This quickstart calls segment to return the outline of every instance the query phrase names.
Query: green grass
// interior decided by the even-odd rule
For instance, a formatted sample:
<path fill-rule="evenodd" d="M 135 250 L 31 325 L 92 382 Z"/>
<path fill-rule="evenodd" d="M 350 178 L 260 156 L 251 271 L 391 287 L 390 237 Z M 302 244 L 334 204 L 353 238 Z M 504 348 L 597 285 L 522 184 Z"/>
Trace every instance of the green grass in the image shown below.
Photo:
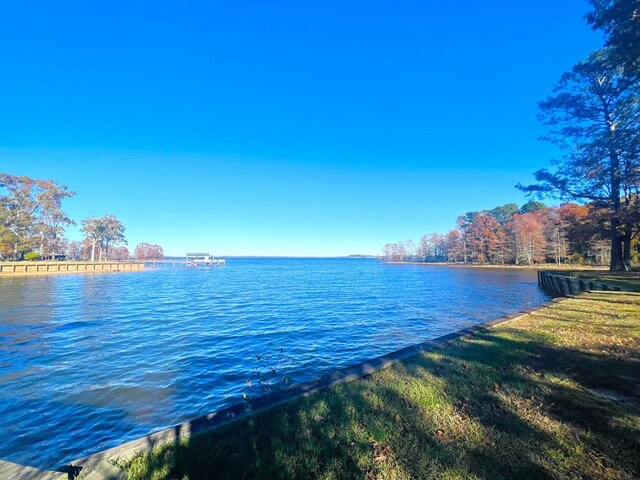
<path fill-rule="evenodd" d="M 455 479 L 552 479 L 627 479 L 640 478 L 640 293 L 588 293 L 450 344 L 434 352 L 422 354 L 359 381 L 334 387 L 176 444 L 164 445 L 123 465 L 132 479 L 278 478 Z"/>

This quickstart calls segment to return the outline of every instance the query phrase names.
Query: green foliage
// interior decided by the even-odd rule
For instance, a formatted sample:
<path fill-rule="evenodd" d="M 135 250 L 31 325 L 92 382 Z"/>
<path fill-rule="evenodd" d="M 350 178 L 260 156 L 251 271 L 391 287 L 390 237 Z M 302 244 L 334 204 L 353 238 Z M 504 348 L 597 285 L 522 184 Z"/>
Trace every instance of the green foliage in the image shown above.
<path fill-rule="evenodd" d="M 586 263 L 585 259 L 583 255 L 579 253 L 573 253 L 570 257 L 570 261 L 572 264 L 583 265 Z"/>
<path fill-rule="evenodd" d="M 584 61 L 562 76 L 554 89 L 554 94 L 540 103 L 540 118 L 548 128 L 547 140 L 564 150 L 565 154 L 553 172 L 543 168 L 535 173 L 537 184 L 525 186 L 517 185 L 521 190 L 538 197 L 552 197 L 584 202 L 591 202 L 594 206 L 608 211 L 606 225 L 612 244 L 610 266 L 612 270 L 619 270 L 629 266 L 629 244 L 639 228 L 640 207 L 636 193 L 640 182 L 640 130 L 638 126 L 640 115 L 640 91 L 637 77 L 630 76 L 622 66 L 613 62 L 608 49 L 594 52 Z"/>
<path fill-rule="evenodd" d="M 629 72 L 637 76 L 640 74 L 640 0 L 590 0 L 593 10 L 586 16 L 592 27 L 605 33 L 606 45 L 610 49 L 612 61 L 622 66 Z"/>
<path fill-rule="evenodd" d="M 545 138 L 567 152 L 553 172 L 543 168 L 535 173 L 537 184 L 517 187 L 537 197 L 551 196 L 568 200 L 587 201 L 609 213 L 603 226 L 607 229 L 611 243 L 610 268 L 614 270 L 628 269 L 632 261 L 631 243 L 640 231 L 640 202 L 638 198 L 640 179 L 640 78 L 640 0 L 589 0 L 593 9 L 586 17 L 594 29 L 600 29 L 605 35 L 605 48 L 592 52 L 588 58 L 563 75 L 554 90 L 554 94 L 540 104 L 540 117 L 550 130 Z"/>
<path fill-rule="evenodd" d="M 126 229 L 119 219 L 114 214 L 107 214 L 99 218 L 89 218 L 82 220 L 82 230 L 85 234 L 92 242 L 91 261 L 95 261 L 95 247 L 99 242 L 101 255 L 104 251 L 104 259 L 108 259 L 109 247 L 121 244 L 128 244 L 124 234 Z"/>
<path fill-rule="evenodd" d="M 35 261 L 40 259 L 40 254 L 37 252 L 29 252 L 25 254 L 24 255 L 24 259 L 27 261 Z"/>
<path fill-rule="evenodd" d="M 520 207 L 519 213 L 524 214 L 533 212 L 541 210 L 546 210 L 550 208 L 547 205 L 539 201 L 531 200 Z"/>
<path fill-rule="evenodd" d="M 495 208 L 489 211 L 488 214 L 493 217 L 502 225 L 503 225 L 510 221 L 513 216 L 514 215 L 519 212 L 519 208 L 517 204 L 513 203 L 509 203 Z"/>
<path fill-rule="evenodd" d="M 41 180 L 23 176 L 18 176 L 0 173 L 0 254 L 13 256 L 17 260 L 26 252 L 37 246 L 41 249 L 47 247 L 50 253 L 56 253 L 57 240 L 63 233 L 66 226 L 75 224 L 72 220 L 68 218 L 61 208 L 61 203 L 63 199 L 75 196 L 74 192 L 52 180 Z"/>

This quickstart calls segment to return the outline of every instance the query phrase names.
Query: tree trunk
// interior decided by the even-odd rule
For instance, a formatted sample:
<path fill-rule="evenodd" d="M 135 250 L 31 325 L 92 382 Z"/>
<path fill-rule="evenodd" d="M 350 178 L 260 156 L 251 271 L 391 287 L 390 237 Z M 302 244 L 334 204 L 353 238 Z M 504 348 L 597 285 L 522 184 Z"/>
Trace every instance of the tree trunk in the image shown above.
<path fill-rule="evenodd" d="M 467 264 L 467 245 L 466 236 L 463 236 L 463 263 Z"/>
<path fill-rule="evenodd" d="M 627 226 L 625 229 L 625 234 L 623 238 L 623 258 L 624 266 L 625 270 L 629 270 L 631 266 L 631 252 L 632 234 L 631 229 Z"/>
<path fill-rule="evenodd" d="M 611 117 L 606 104 L 604 110 L 605 119 L 609 127 L 608 132 L 608 144 L 610 167 L 610 177 L 611 187 L 610 198 L 612 207 L 611 226 L 611 248 L 610 271 L 623 271 L 625 268 L 623 257 L 622 243 L 624 236 L 620 234 L 621 220 L 620 221 L 621 205 L 620 197 L 621 185 L 621 180 L 620 161 L 618 153 L 616 149 L 616 140 L 615 125 Z"/>
<path fill-rule="evenodd" d="M 91 251 L 91 262 L 94 262 L 95 260 L 95 246 L 96 242 L 94 241 L 92 242 Z"/>
<path fill-rule="evenodd" d="M 611 248 L 610 267 L 610 271 L 621 271 L 625 270 L 625 266 L 623 260 L 623 256 L 622 239 L 619 233 L 618 234 L 619 220 L 615 217 L 611 222 Z"/>

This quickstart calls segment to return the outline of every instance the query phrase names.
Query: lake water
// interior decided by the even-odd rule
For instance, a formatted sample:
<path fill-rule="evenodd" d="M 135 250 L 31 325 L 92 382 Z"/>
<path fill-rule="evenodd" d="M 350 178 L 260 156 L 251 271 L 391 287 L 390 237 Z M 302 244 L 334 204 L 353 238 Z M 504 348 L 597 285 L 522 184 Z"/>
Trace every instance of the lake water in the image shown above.
<path fill-rule="evenodd" d="M 379 264 L 371 259 L 229 259 L 224 270 L 161 269 L 135 273 L 0 278 L 0 459 L 41 467 L 52 468 L 75 459 L 241 401 L 244 390 L 254 397 L 265 391 L 259 385 L 247 390 L 247 380 L 257 381 L 260 372 L 267 372 L 266 357 L 294 383 L 309 380 L 337 367 L 346 366 L 547 301 L 548 297 L 538 289 L 534 270 Z"/>

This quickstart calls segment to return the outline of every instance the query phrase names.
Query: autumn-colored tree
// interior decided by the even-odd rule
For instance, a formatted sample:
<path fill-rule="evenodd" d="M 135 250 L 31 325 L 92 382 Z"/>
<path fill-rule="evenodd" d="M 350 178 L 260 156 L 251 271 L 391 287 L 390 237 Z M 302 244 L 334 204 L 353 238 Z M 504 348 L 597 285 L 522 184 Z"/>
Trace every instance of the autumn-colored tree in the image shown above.
<path fill-rule="evenodd" d="M 448 262 L 460 262 L 464 261 L 464 246 L 461 233 L 457 230 L 454 229 L 447 233 L 445 237 L 446 253 Z"/>
<path fill-rule="evenodd" d="M 55 181 L 51 180 L 46 181 L 38 180 L 36 182 L 38 189 L 35 194 L 36 200 L 39 206 L 39 216 L 36 227 L 40 238 L 40 251 L 41 255 L 55 255 L 58 251 L 58 243 L 64 232 L 67 227 L 76 224 L 61 208 L 61 203 L 63 199 L 75 196 L 75 192 L 69 190 L 66 186 L 58 185 Z"/>
<path fill-rule="evenodd" d="M 573 243 L 580 242 L 581 238 L 581 231 L 584 231 L 584 223 L 589 211 L 589 207 L 572 203 L 565 203 L 559 206 L 550 208 L 544 218 L 545 228 L 548 247 L 548 254 L 551 260 L 558 264 L 570 262 L 572 253 L 586 250 L 578 244 L 572 246 Z M 593 237 L 593 228 L 591 231 L 589 237 Z"/>
<path fill-rule="evenodd" d="M 405 244 L 402 240 L 401 242 L 386 244 L 384 248 L 384 253 L 385 261 L 390 262 L 401 262 L 406 261 L 407 258 Z"/>
<path fill-rule="evenodd" d="M 392 260 L 391 255 L 392 257 L 391 248 L 391 243 L 388 243 L 383 246 L 382 253 L 382 258 L 383 258 L 385 262 L 391 262 Z"/>
<path fill-rule="evenodd" d="M 433 255 L 434 261 L 438 262 L 442 262 L 447 260 L 446 244 L 446 239 L 444 235 L 437 233 L 433 233 L 431 238 L 433 247 Z"/>
<path fill-rule="evenodd" d="M 636 238 L 633 242 L 632 247 L 632 254 L 634 258 L 634 262 L 636 263 L 640 263 L 640 239 Z"/>
<path fill-rule="evenodd" d="M 509 229 L 513 232 L 515 239 L 515 253 L 516 263 L 525 263 L 530 266 L 535 262 L 541 262 L 545 260 L 546 242 L 544 226 L 539 216 L 533 212 L 514 215 L 509 224 Z"/>
<path fill-rule="evenodd" d="M 137 260 L 151 260 L 162 259 L 164 256 L 164 251 L 162 247 L 158 245 L 142 242 L 136 246 L 134 251 L 134 255 Z"/>
<path fill-rule="evenodd" d="M 468 257 L 469 250 L 468 231 L 472 220 L 469 216 L 469 214 L 458 216 L 456 220 L 456 225 L 460 233 L 460 237 L 462 244 L 462 250 L 463 262 L 467 263 L 469 256 Z"/>
<path fill-rule="evenodd" d="M 80 243 L 80 252 L 79 259 L 86 261 L 91 260 L 93 254 L 95 259 L 95 250 L 96 246 L 94 240 L 87 236 Z"/>
<path fill-rule="evenodd" d="M 109 247 L 113 245 L 124 244 L 128 243 L 124 235 L 125 228 L 117 217 L 111 213 L 99 218 L 89 218 L 82 220 L 82 230 L 91 243 L 91 262 L 95 261 L 96 248 L 99 244 L 100 261 L 108 259 L 109 251 Z"/>
<path fill-rule="evenodd" d="M 52 180 L 41 180 L 28 177 L 5 174 L 0 174 L 0 188 L 7 193 L 0 196 L 0 249 L 5 253 L 10 250 L 14 259 L 19 259 L 28 251 L 38 246 L 41 254 L 56 253 L 56 243 L 64 231 L 66 227 L 73 224 L 61 208 L 61 203 L 63 199 L 74 196 L 74 192 Z"/>
<path fill-rule="evenodd" d="M 76 241 L 72 241 L 67 243 L 66 247 L 65 252 L 67 259 L 74 260 L 79 260 L 83 257 L 81 257 L 82 246 L 82 242 Z"/>
<path fill-rule="evenodd" d="M 477 214 L 474 218 L 470 225 L 467 233 L 470 250 L 475 261 L 482 263 L 493 261 L 496 249 L 503 240 L 504 233 L 499 223 L 495 218 L 485 214 Z"/>
<path fill-rule="evenodd" d="M 5 249 L 9 246 L 14 260 L 20 259 L 25 253 L 31 249 L 34 243 L 38 204 L 35 197 L 35 191 L 36 185 L 35 180 L 25 176 L 15 176 L 7 174 L 0 174 L 0 187 L 8 193 L 0 197 L 0 240 L 5 245 Z"/>
<path fill-rule="evenodd" d="M 430 246 L 430 236 L 426 234 L 420 238 L 418 243 L 417 248 L 416 254 L 418 261 L 427 262 L 428 258 Z"/>
<path fill-rule="evenodd" d="M 508 204 L 488 210 L 467 213 L 458 217 L 457 222 L 458 227 L 444 235 L 433 233 L 423 235 L 417 244 L 416 255 L 412 259 L 423 262 L 460 262 L 471 261 L 504 264 L 530 264 L 548 261 L 559 263 L 582 263 L 601 264 L 602 260 L 610 251 L 610 243 L 605 237 L 608 212 L 591 204 L 565 203 L 556 207 L 549 207 L 539 202 L 529 202 L 520 207 L 514 204 Z M 410 241 L 385 244 L 383 251 L 384 260 L 391 262 L 405 261 L 409 257 L 407 247 L 414 243 Z M 634 251 L 640 258 L 640 242 L 635 242 Z M 508 221 L 502 225 L 499 219 Z"/>
<path fill-rule="evenodd" d="M 418 253 L 418 257 L 420 257 L 421 261 L 436 262 L 446 261 L 446 250 L 445 239 L 443 235 L 436 233 L 430 233 L 422 236 L 419 243 Z"/>
<path fill-rule="evenodd" d="M 83 219 L 81 223 L 82 225 L 82 231 L 85 235 L 85 239 L 83 243 L 90 245 L 90 261 L 94 263 L 95 259 L 96 247 L 101 237 L 100 224 L 97 218 L 90 217 L 92 218 Z M 87 259 L 85 254 L 84 258 Z"/>
<path fill-rule="evenodd" d="M 126 229 L 119 219 L 115 215 L 109 214 L 99 219 L 101 223 L 102 227 L 101 242 L 105 252 L 105 259 L 108 259 L 109 253 L 109 247 L 127 243 L 124 233 Z"/>
<path fill-rule="evenodd" d="M 410 239 L 409 239 L 404 242 L 405 246 L 405 253 L 406 257 L 405 261 L 415 261 L 416 253 L 417 255 L 417 247 L 414 241 Z"/>
<path fill-rule="evenodd" d="M 117 246 L 111 249 L 110 256 L 110 260 L 116 260 L 121 261 L 130 260 L 130 252 L 126 246 Z"/>
<path fill-rule="evenodd" d="M 549 258 L 553 260 L 557 265 L 566 262 L 569 257 L 569 246 L 567 238 L 567 230 L 568 226 L 561 214 L 559 207 L 551 207 L 548 211 L 544 219 L 544 224 L 545 234 L 547 241 L 547 251 Z"/>

